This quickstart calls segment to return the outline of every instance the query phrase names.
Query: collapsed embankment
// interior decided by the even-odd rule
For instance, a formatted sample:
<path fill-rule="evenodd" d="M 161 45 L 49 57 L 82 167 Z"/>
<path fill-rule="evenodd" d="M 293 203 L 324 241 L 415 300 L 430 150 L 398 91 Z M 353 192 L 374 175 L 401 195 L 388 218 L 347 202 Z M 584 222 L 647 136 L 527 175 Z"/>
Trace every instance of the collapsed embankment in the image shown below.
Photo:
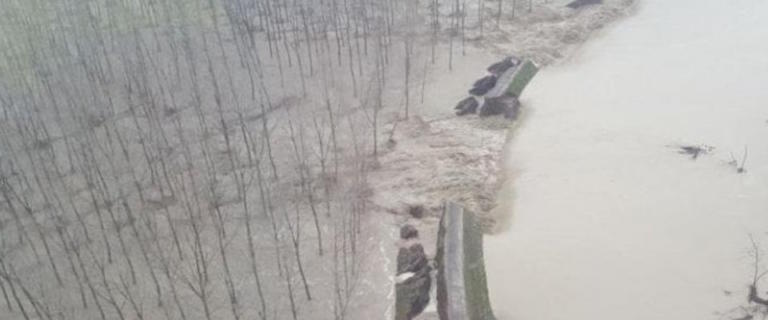
<path fill-rule="evenodd" d="M 372 202 L 386 211 L 397 213 L 405 212 L 409 206 L 424 206 L 428 216 L 438 217 L 443 198 L 463 204 L 469 210 L 487 215 L 496 205 L 495 196 L 504 180 L 500 167 L 504 147 L 510 133 L 514 131 L 514 124 L 500 118 L 454 117 L 453 106 L 465 97 L 473 82 L 484 74 L 487 66 L 510 54 L 531 60 L 543 67 L 566 57 L 595 31 L 630 12 L 634 0 L 616 0 L 575 10 L 565 7 L 565 2 L 554 1 L 550 4 L 538 6 L 528 14 L 522 14 L 510 23 L 501 25 L 495 32 L 486 32 L 483 38 L 472 43 L 463 57 L 456 57 L 457 62 L 452 71 L 428 74 L 431 90 L 425 93 L 426 99 L 418 116 L 402 121 L 396 120 L 386 132 L 390 137 L 388 145 L 378 158 L 378 167 L 370 176 L 373 191 Z M 524 94 L 522 100 L 525 109 Z"/>
<path fill-rule="evenodd" d="M 466 210 L 475 212 L 486 232 L 493 232 L 504 226 L 507 210 L 496 198 L 499 190 L 506 187 L 506 178 L 502 169 L 506 143 L 525 116 L 525 95 L 522 96 L 523 107 L 522 118 L 512 122 L 502 117 L 479 118 L 473 115 L 459 118 L 453 115 L 452 107 L 464 97 L 472 82 L 481 76 L 487 66 L 506 55 L 516 54 L 545 66 L 565 57 L 594 32 L 611 22 L 629 13 L 634 2 L 630 0 L 620 0 L 574 10 L 562 7 L 563 3 L 557 3 L 538 8 L 529 15 L 523 15 L 512 24 L 503 26 L 483 40 L 462 59 L 466 66 L 458 65 L 461 71 L 436 79 L 434 88 L 445 88 L 440 93 L 432 93 L 427 103 L 439 108 L 393 126 L 389 147 L 379 158 L 380 167 L 370 175 L 373 188 L 372 201 L 381 208 L 392 213 L 411 213 L 400 215 L 399 224 L 414 224 L 421 232 L 421 241 L 428 257 L 435 257 L 440 214 L 444 211 L 443 199 L 461 204 Z M 422 317 L 430 319 L 436 317 L 437 309 L 433 302 Z M 482 244 L 480 240 L 476 252 L 482 252 Z"/>

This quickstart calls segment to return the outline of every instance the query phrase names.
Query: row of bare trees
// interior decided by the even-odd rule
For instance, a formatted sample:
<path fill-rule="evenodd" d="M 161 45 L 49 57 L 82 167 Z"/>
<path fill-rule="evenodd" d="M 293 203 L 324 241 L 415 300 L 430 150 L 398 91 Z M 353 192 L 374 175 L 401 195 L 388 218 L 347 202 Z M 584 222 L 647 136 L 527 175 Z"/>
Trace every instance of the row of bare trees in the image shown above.
<path fill-rule="evenodd" d="M 126 319 L 221 319 L 346 318 L 363 271 L 368 188 L 367 175 L 379 154 L 387 108 L 400 107 L 395 114 L 406 119 L 413 113 L 416 78 L 421 76 L 422 102 L 428 68 L 435 63 L 436 51 L 444 39 L 448 42 L 451 68 L 455 37 L 464 36 L 467 2 L 339 0 L 316 1 L 302 0 L 82 1 L 10 0 L 0 5 L 5 14 L 0 45 L 0 256 L 0 318 L 49 319 L 113 318 Z M 480 0 L 478 16 L 481 23 L 485 8 Z"/>

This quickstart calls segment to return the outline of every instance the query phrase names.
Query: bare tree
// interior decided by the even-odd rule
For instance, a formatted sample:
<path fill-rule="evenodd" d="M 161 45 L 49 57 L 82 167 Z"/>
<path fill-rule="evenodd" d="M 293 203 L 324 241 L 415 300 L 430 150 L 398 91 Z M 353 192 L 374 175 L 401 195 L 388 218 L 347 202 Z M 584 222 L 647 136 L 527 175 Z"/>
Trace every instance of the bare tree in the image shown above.
<path fill-rule="evenodd" d="M 306 156 L 303 130 L 299 130 L 298 134 L 298 138 L 291 120 L 289 120 L 288 124 L 290 132 L 291 141 L 294 151 L 295 158 L 297 165 L 297 170 L 299 174 L 300 184 L 303 193 L 306 198 L 311 210 L 314 222 L 318 245 L 318 253 L 321 257 L 323 254 L 323 238 L 316 206 L 316 202 L 312 180 L 312 175 Z"/>
<path fill-rule="evenodd" d="M 23 318 L 64 318 L 82 314 L 98 318 L 194 318 L 240 317 L 274 318 L 303 316 L 307 302 L 320 303 L 332 289 L 336 318 L 345 318 L 355 283 L 360 224 L 366 206 L 356 198 L 352 209 L 342 205 L 351 186 L 362 189 L 372 158 L 380 156 L 381 128 L 394 118 L 412 116 L 415 84 L 420 80 L 423 102 L 430 59 L 434 65 L 442 34 L 440 5 L 449 4 L 451 49 L 460 30 L 464 49 L 464 4 L 431 0 L 425 8 L 411 1 L 332 0 L 328 1 L 224 0 L 160 1 L 138 0 L 111 4 L 101 1 L 52 3 L 48 6 L 20 1 L 1 4 L 10 22 L 0 26 L 0 74 L 0 234 L 1 257 L 0 288 L 6 309 Z M 334 268 L 335 288 L 324 291 L 315 285 L 317 276 L 329 276 Z M 432 57 L 425 57 L 422 79 L 419 53 L 432 46 Z M 244 297 L 259 297 L 253 309 L 242 304 Z M 252 279 L 254 286 L 238 286 L 238 279 Z M 402 105 L 387 102 L 391 98 L 404 99 Z M 391 78 L 403 84 L 389 86 Z"/>
<path fill-rule="evenodd" d="M 312 300 L 312 297 L 307 279 L 303 266 L 300 249 L 300 238 L 301 234 L 300 223 L 300 212 L 298 203 L 294 204 L 296 214 L 295 217 L 295 222 L 292 222 L 286 210 L 283 210 L 284 218 L 289 230 L 297 267 L 301 278 L 307 300 Z"/>

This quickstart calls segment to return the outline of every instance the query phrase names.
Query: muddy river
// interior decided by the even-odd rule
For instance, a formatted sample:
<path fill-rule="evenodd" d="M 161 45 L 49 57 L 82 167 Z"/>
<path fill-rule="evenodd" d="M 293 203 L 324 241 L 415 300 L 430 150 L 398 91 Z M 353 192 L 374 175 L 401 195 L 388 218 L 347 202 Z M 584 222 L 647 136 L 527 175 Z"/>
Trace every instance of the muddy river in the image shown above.
<path fill-rule="evenodd" d="M 492 303 L 498 319 L 540 320 L 659 319 L 689 320 L 720 319 L 720 313 L 744 304 L 753 271 L 749 234 L 765 249 L 764 268 L 768 268 L 768 41 L 768 0 L 641 0 L 635 13 L 596 35 L 571 58 L 541 71 L 522 98 L 528 112 L 510 142 L 506 166 L 513 184 L 499 197 L 510 204 L 511 225 L 505 233 L 486 237 L 485 248 Z M 714 148 L 697 158 L 679 153 L 679 145 L 704 145 Z M 743 174 L 736 172 L 748 150 Z"/>

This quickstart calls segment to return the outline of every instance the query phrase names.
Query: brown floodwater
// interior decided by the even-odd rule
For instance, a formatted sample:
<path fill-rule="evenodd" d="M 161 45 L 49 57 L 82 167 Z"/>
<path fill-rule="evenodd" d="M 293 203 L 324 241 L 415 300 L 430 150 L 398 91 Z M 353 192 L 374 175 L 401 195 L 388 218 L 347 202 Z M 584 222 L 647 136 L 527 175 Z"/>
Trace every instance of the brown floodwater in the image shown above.
<path fill-rule="evenodd" d="M 506 165 L 512 186 L 498 196 L 510 206 L 511 223 L 508 232 L 486 237 L 485 252 L 493 308 L 499 319 L 539 320 L 654 319 L 696 320 L 721 318 L 718 314 L 743 304 L 753 275 L 749 234 L 768 250 L 768 40 L 768 0 L 691 0 L 683 1 L 641 0 L 637 12 L 597 35 L 568 60 L 542 70 L 523 96 L 527 113 L 509 145 Z M 709 145 L 715 149 L 694 159 L 678 152 L 677 145 Z M 741 161 L 747 147 L 748 151 L 744 173 L 738 174 L 731 157 Z"/>

